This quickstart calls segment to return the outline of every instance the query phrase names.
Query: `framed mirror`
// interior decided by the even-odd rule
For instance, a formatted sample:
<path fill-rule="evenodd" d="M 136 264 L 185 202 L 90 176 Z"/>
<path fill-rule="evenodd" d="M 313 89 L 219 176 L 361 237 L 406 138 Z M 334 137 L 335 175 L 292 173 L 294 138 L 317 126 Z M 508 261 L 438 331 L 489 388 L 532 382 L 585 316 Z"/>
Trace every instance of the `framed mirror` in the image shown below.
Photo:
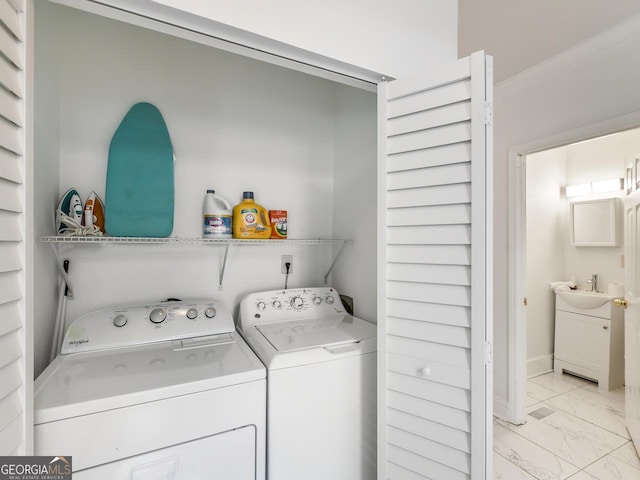
<path fill-rule="evenodd" d="M 578 201 L 570 203 L 570 241 L 573 246 L 619 246 L 620 242 L 618 214 L 618 198 L 595 199 L 594 200 Z"/>

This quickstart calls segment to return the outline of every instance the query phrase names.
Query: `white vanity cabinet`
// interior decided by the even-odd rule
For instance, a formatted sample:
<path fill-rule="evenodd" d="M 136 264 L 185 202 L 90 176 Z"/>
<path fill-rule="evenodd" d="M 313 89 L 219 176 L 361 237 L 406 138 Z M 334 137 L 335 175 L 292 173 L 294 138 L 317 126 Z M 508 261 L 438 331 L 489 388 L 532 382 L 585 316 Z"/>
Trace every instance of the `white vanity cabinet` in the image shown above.
<path fill-rule="evenodd" d="M 622 386 L 624 382 L 624 310 L 614 305 L 613 298 L 605 295 L 585 292 L 558 292 L 556 296 L 554 372 L 559 373 L 568 372 L 597 381 L 599 388 L 609 390 Z"/>

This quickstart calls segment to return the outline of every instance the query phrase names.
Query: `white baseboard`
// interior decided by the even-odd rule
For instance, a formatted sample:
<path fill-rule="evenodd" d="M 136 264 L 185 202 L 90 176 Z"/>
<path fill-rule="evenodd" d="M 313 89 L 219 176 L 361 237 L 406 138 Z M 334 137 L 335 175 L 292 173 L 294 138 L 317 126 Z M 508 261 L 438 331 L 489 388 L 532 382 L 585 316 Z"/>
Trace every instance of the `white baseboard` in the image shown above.
<path fill-rule="evenodd" d="M 504 420 L 509 421 L 509 404 L 508 400 L 500 396 L 494 394 L 493 399 L 493 404 L 494 410 L 493 412 L 494 416 Z"/>
<path fill-rule="evenodd" d="M 532 358 L 527 360 L 527 378 L 531 378 L 543 374 L 548 373 L 553 371 L 553 354 L 549 354 Z"/>
<path fill-rule="evenodd" d="M 493 395 L 493 412 L 494 416 L 514 424 L 519 424 L 523 423 L 522 418 L 518 419 L 518 416 L 514 410 L 516 406 L 510 404 L 508 399 L 495 394 Z M 529 378 L 553 371 L 553 354 L 548 354 L 527 360 L 527 378 Z"/>

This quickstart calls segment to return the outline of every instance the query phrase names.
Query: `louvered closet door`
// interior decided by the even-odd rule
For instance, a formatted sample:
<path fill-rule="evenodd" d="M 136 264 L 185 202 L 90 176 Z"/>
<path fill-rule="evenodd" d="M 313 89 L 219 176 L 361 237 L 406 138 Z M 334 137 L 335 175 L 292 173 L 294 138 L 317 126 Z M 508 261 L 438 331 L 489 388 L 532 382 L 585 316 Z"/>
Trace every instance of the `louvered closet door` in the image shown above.
<path fill-rule="evenodd" d="M 23 240 L 24 218 L 23 214 L 24 192 L 22 184 L 24 143 L 22 130 L 24 114 L 23 99 L 23 59 L 24 3 L 18 0 L 0 0 L 0 116 L 0 455 L 26 454 L 26 428 L 25 411 L 25 369 L 23 352 L 24 338 L 23 268 L 24 250 Z"/>
<path fill-rule="evenodd" d="M 491 367 L 490 363 L 492 275 L 490 261 L 492 223 L 491 218 L 491 58 L 478 53 L 421 78 L 394 81 L 380 87 L 379 103 L 386 102 L 379 127 L 387 141 L 380 159 L 380 232 L 379 255 L 381 265 L 379 291 L 379 479 L 414 479 L 453 480 L 491 478 Z"/>

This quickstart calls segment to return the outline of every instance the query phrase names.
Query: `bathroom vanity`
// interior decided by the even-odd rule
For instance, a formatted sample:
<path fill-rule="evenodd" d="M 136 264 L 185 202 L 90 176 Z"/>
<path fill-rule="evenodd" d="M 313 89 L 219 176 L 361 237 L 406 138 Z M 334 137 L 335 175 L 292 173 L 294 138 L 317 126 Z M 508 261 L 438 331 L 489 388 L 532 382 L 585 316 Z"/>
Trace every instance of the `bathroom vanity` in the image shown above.
<path fill-rule="evenodd" d="M 556 373 L 568 372 L 597 381 L 600 389 L 611 390 L 624 385 L 624 310 L 613 303 L 616 297 L 601 293 L 576 290 L 556 292 L 556 308 L 554 369 Z"/>

